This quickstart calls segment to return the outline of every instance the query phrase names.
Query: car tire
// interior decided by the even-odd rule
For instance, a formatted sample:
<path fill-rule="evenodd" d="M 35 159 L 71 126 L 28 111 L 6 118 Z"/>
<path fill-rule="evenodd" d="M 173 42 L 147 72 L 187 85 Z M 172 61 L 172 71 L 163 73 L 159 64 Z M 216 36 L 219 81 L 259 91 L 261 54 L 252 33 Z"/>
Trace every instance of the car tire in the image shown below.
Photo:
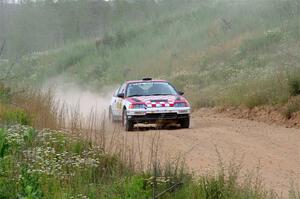
<path fill-rule="evenodd" d="M 189 128 L 190 124 L 190 118 L 184 118 L 186 119 L 181 119 L 179 122 L 181 128 Z"/>
<path fill-rule="evenodd" d="M 126 109 L 124 109 L 122 115 L 122 124 L 125 129 L 125 131 L 133 131 L 134 127 L 134 122 L 129 120 L 128 121 L 128 117 L 127 114 Z"/>

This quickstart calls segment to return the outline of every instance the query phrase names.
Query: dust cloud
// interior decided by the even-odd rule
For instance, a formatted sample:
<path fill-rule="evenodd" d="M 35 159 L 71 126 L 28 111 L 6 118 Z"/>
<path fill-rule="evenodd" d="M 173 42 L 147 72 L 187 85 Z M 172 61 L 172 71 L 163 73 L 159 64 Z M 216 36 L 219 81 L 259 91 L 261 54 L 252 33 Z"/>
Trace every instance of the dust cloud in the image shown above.
<path fill-rule="evenodd" d="M 117 85 L 109 86 L 104 87 L 99 89 L 99 92 L 86 89 L 76 84 L 77 83 L 67 81 L 64 77 L 56 77 L 48 80 L 44 86 L 42 90 L 46 91 L 50 89 L 53 94 L 55 99 L 59 101 L 60 104 L 66 106 L 70 109 L 78 109 L 81 115 L 87 118 L 92 111 L 98 114 L 105 115 L 107 114 L 112 95 L 117 88 Z"/>

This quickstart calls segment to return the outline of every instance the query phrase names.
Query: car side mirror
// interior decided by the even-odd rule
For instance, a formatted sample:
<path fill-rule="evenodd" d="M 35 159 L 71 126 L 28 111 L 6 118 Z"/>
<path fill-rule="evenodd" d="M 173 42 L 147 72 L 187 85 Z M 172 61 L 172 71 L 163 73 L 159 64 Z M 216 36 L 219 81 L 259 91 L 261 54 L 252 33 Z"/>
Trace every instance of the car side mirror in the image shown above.
<path fill-rule="evenodd" d="M 179 96 L 180 95 L 184 95 L 184 92 L 182 91 L 178 91 Z"/>
<path fill-rule="evenodd" d="M 119 98 L 124 98 L 125 97 L 124 93 L 118 93 L 117 96 Z"/>

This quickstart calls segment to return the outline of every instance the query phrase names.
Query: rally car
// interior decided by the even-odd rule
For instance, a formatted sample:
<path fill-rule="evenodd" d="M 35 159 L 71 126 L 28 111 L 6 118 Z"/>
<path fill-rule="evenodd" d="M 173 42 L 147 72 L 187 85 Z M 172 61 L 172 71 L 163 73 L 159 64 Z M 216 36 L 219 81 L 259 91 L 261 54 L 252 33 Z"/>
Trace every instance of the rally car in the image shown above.
<path fill-rule="evenodd" d="M 132 131 L 135 124 L 143 123 L 146 124 L 169 123 L 175 123 L 179 124 L 181 128 L 189 128 L 190 122 L 190 114 L 191 110 L 190 105 L 186 99 L 182 96 L 184 92 L 177 91 L 173 85 L 164 80 L 153 80 L 150 78 L 145 78 L 141 80 L 125 81 L 115 92 L 112 98 L 109 108 L 109 118 L 111 122 L 120 121 L 126 131 Z"/>

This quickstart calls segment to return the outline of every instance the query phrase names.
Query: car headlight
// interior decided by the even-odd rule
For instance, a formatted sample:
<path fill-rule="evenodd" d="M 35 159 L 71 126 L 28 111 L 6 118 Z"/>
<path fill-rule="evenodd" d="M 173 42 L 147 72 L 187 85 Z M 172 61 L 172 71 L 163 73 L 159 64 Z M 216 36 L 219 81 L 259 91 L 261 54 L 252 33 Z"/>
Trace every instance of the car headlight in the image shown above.
<path fill-rule="evenodd" d="M 143 104 L 131 104 L 130 106 L 129 104 L 129 109 L 144 109 L 145 107 L 145 105 Z"/>
<path fill-rule="evenodd" d="M 174 106 L 175 107 L 187 107 L 187 103 L 183 102 L 177 102 L 179 103 L 175 103 Z"/>

